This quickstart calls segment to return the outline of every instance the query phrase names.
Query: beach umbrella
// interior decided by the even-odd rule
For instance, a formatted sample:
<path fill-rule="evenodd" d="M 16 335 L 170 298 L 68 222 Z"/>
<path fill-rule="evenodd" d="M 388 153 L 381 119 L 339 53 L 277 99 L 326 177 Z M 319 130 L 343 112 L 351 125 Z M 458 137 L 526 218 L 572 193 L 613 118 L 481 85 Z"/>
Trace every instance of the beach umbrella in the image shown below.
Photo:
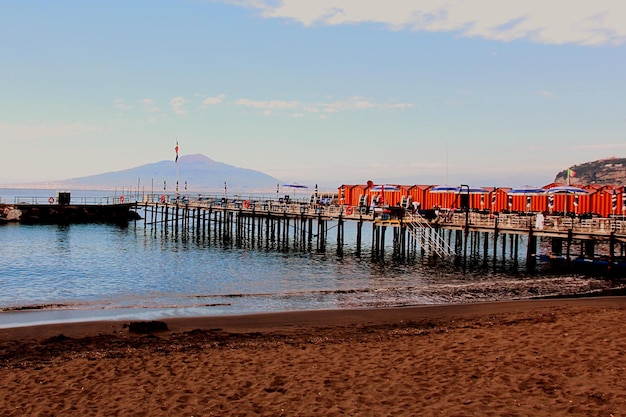
<path fill-rule="evenodd" d="M 460 189 L 460 187 L 453 186 L 447 185 L 439 185 L 434 187 L 429 190 L 430 193 L 458 193 Z"/>
<path fill-rule="evenodd" d="M 387 192 L 399 192 L 400 188 L 394 185 L 390 184 L 380 184 L 382 185 L 377 185 L 370 188 L 370 191 L 375 192 L 379 192 L 381 197 L 382 197 L 382 201 L 380 201 L 380 204 L 384 204 L 384 193 Z"/>
<path fill-rule="evenodd" d="M 532 205 L 532 196 L 545 195 L 546 190 L 542 188 L 526 185 L 510 189 L 507 193 L 509 197 L 509 205 L 512 206 L 512 197 L 516 195 L 526 196 L 526 200 L 525 204 L 526 206 L 526 210 L 530 209 Z"/>
<path fill-rule="evenodd" d="M 578 195 L 587 195 L 588 191 L 584 189 L 577 187 L 569 185 L 564 185 L 550 188 L 545 191 L 550 195 L 559 194 L 563 194 L 567 196 L 569 195 L 574 195 L 574 201 L 573 203 L 575 207 L 578 207 Z M 567 197 L 566 198 L 565 211 L 565 215 L 567 215 Z"/>
<path fill-rule="evenodd" d="M 300 188 L 304 189 L 309 188 L 305 185 L 304 185 L 297 183 L 289 183 L 287 184 L 283 184 L 284 187 L 287 187 L 296 189 Z"/>
<path fill-rule="evenodd" d="M 318 184 L 315 184 L 314 192 L 311 196 L 310 201 L 311 204 L 319 202 L 318 201 Z"/>
<path fill-rule="evenodd" d="M 485 194 L 486 195 L 490 193 L 487 189 L 480 187 L 466 185 L 462 185 L 458 187 L 459 201 L 462 207 L 468 208 L 472 208 L 472 200 L 468 197 L 471 195 L 480 195 L 480 201 L 479 205 L 483 209 L 485 204 L 484 199 Z"/>
<path fill-rule="evenodd" d="M 463 187 L 462 186 L 459 190 L 461 193 L 466 192 L 470 194 L 488 194 L 489 192 L 488 190 L 481 187 L 471 187 L 471 186 L 467 189 Z"/>
<path fill-rule="evenodd" d="M 547 189 L 546 192 L 550 194 L 561 194 L 584 195 L 588 194 L 588 191 L 584 189 L 577 187 L 568 185 L 564 185 L 562 186 L 558 186 Z"/>
<path fill-rule="evenodd" d="M 525 186 L 520 187 L 512 188 L 508 191 L 507 190 L 507 194 L 516 195 L 541 195 L 545 194 L 546 190 L 542 188 L 525 185 Z"/>
<path fill-rule="evenodd" d="M 431 188 L 427 193 L 434 194 L 445 194 L 436 199 L 437 202 L 436 205 L 441 205 L 442 208 L 449 208 L 450 205 L 454 205 L 456 200 L 456 195 L 453 201 L 451 197 L 447 196 L 453 194 L 458 194 L 460 190 L 460 187 L 448 185 L 439 185 Z"/>
<path fill-rule="evenodd" d="M 294 198 L 295 200 L 295 193 L 297 189 L 305 189 L 309 188 L 305 185 L 300 184 L 296 182 L 292 183 L 283 184 L 283 187 L 293 188 Z"/>
<path fill-rule="evenodd" d="M 381 184 L 383 185 L 378 185 L 371 188 L 370 190 L 376 192 L 396 192 L 400 191 L 400 188 L 394 185 L 388 184 Z"/>
<path fill-rule="evenodd" d="M 548 208 L 550 212 L 551 212 L 554 207 L 554 195 L 552 194 L 551 193 L 548 197 Z"/>

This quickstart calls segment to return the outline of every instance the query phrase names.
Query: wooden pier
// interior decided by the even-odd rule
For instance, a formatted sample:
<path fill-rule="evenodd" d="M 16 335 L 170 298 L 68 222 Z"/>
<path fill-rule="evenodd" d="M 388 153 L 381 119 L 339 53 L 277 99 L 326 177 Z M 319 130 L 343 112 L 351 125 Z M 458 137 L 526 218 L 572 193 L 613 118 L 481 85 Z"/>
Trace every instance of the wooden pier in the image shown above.
<path fill-rule="evenodd" d="M 0 221 L 36 224 L 109 223 L 126 225 L 133 220 L 147 229 L 176 237 L 205 239 L 220 245 L 283 251 L 311 251 L 326 252 L 331 247 L 340 256 L 349 251 L 361 257 L 364 246 L 370 248 L 372 257 L 384 260 L 388 255 L 399 260 L 409 259 L 417 255 L 423 256 L 492 259 L 495 267 L 497 259 L 518 262 L 518 257 L 522 257 L 527 269 L 533 270 L 539 258 L 561 260 L 566 263 L 597 264 L 608 269 L 616 267 L 626 268 L 626 220 L 623 216 L 611 217 L 548 216 L 540 213 L 494 214 L 471 211 L 452 211 L 448 210 L 417 212 L 405 207 L 374 207 L 341 205 L 334 202 L 319 204 L 312 201 L 292 201 L 280 199 L 204 196 L 193 198 L 150 194 L 132 199 L 119 196 L 89 200 L 80 200 L 80 204 L 70 204 L 70 195 L 60 195 L 58 199 L 24 201 L 23 197 L 13 204 L 0 204 Z M 346 225 L 350 222 L 349 232 L 357 234 L 347 240 L 355 243 L 354 247 L 346 245 Z M 371 237 L 366 235 L 371 228 Z"/>
<path fill-rule="evenodd" d="M 427 216 L 399 207 L 369 209 L 365 207 L 337 205 L 325 205 L 277 200 L 268 200 L 213 198 L 178 200 L 147 197 L 144 202 L 136 202 L 135 209 L 143 218 L 145 227 L 174 235 L 191 233 L 197 236 L 207 237 L 218 243 L 245 247 L 283 250 L 326 251 L 329 239 L 335 239 L 337 255 L 344 254 L 345 222 L 354 222 L 356 226 L 356 254 L 361 255 L 364 239 L 363 224 L 371 225 L 371 251 L 373 257 L 383 257 L 390 246 L 393 258 L 405 258 L 417 254 L 443 256 L 460 255 L 464 258 L 473 254 L 491 255 L 495 262 L 498 253 L 512 257 L 516 263 L 522 238 L 526 247 L 525 262 L 528 269 L 534 269 L 538 256 L 551 258 L 602 264 L 609 267 L 626 264 L 626 220 L 615 218 L 593 218 L 585 219 L 576 217 L 508 214 L 493 215 L 469 211 L 443 212 Z M 549 248 L 544 255 L 539 253 L 539 248 L 545 246 Z M 391 245 L 387 242 L 389 230 L 391 235 Z"/>

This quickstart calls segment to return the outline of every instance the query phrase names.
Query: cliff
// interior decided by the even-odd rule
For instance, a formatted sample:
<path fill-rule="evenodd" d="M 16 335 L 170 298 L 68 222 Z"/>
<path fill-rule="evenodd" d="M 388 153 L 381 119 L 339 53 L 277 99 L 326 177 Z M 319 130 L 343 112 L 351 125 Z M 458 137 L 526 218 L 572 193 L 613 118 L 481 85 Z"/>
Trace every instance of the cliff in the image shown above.
<path fill-rule="evenodd" d="M 599 160 L 572 166 L 571 169 L 574 173 L 571 179 L 571 184 L 584 185 L 588 185 L 592 184 L 603 185 L 621 186 L 626 185 L 626 158 L 616 158 L 612 158 Z M 554 182 L 567 183 L 567 169 L 558 173 L 555 178 Z"/>

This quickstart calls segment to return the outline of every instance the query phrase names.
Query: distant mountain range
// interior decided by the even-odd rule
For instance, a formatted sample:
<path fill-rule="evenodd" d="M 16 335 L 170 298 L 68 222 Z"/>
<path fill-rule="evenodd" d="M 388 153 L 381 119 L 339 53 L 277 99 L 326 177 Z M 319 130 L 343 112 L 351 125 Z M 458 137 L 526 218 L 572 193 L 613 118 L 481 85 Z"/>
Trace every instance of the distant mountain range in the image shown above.
<path fill-rule="evenodd" d="M 184 192 L 186 183 L 188 190 L 207 192 L 224 192 L 225 182 L 228 192 L 252 193 L 257 192 L 272 192 L 281 181 L 260 171 L 242 168 L 215 161 L 201 154 L 179 156 L 178 163 L 179 192 Z M 137 188 L 149 192 L 153 186 L 155 192 L 161 192 L 165 186 L 167 192 L 173 192 L 176 188 L 176 162 L 172 160 L 166 160 L 124 170 L 70 179 L 56 182 L 52 184 L 46 184 L 46 188 L 89 189 L 94 189 L 110 190 L 115 188 L 128 187 Z"/>
<path fill-rule="evenodd" d="M 224 182 L 228 193 L 266 193 L 275 192 L 277 184 L 283 185 L 281 180 L 259 171 L 237 167 L 224 163 L 215 161 L 202 154 L 182 155 L 178 161 L 179 192 L 185 192 L 185 182 L 190 192 L 205 192 L 220 193 L 224 191 Z M 143 192 L 163 192 L 164 186 L 168 194 L 176 190 L 176 162 L 172 160 L 159 161 L 129 169 L 47 183 L 9 185 L 7 187 L 79 190 L 110 190 L 124 188 L 138 189 Z M 609 158 L 572 166 L 571 170 L 575 173 L 571 180 L 571 184 L 582 185 L 592 184 L 621 186 L 626 185 L 626 158 Z M 416 178 L 388 179 L 387 183 L 411 185 L 417 183 L 426 184 L 430 179 L 433 184 L 437 183 L 436 179 L 422 177 L 418 181 Z M 556 174 L 554 182 L 567 183 L 567 169 Z M 516 180 L 500 178 L 498 184 L 484 184 L 496 186 L 515 186 L 521 184 L 508 184 Z M 319 184 L 322 189 L 335 190 L 341 182 L 336 184 Z"/>
<path fill-rule="evenodd" d="M 622 186 L 626 185 L 626 158 L 614 158 L 603 159 L 572 166 L 570 171 L 574 171 L 570 178 L 571 184 L 584 185 L 589 185 L 593 184 L 602 185 Z M 556 174 L 555 182 L 564 183 L 568 181 L 568 170 L 564 170 Z"/>

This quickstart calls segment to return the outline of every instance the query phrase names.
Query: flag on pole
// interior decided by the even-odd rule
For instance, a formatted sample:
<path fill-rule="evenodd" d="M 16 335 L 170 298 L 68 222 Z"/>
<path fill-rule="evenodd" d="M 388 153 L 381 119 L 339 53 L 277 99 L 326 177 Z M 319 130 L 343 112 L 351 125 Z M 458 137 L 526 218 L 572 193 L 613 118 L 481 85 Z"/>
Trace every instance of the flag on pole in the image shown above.
<path fill-rule="evenodd" d="M 179 150 L 178 141 L 176 141 L 175 154 L 176 152 L 175 161 L 176 163 L 178 160 L 178 156 L 179 156 L 178 154 Z"/>
<path fill-rule="evenodd" d="M 574 171 L 570 168 L 568 168 L 567 171 L 567 184 L 570 185 L 571 185 L 571 178 L 575 176 L 576 175 L 575 171 Z"/>
<path fill-rule="evenodd" d="M 568 168 L 567 173 L 567 181 L 568 185 L 571 185 L 571 178 L 575 176 L 576 174 L 577 173 L 570 168 Z"/>

